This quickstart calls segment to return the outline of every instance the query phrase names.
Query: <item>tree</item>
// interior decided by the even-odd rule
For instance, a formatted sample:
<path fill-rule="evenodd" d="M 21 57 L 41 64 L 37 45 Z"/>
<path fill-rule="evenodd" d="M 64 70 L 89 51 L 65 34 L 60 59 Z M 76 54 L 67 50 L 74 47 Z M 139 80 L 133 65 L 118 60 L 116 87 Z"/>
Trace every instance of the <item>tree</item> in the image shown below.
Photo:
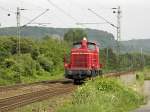
<path fill-rule="evenodd" d="M 68 41 L 69 42 L 73 42 L 82 40 L 83 37 L 87 37 L 87 33 L 83 30 L 78 28 L 79 29 L 73 29 L 67 30 L 69 31 L 65 33 L 64 36 L 64 40 Z"/>

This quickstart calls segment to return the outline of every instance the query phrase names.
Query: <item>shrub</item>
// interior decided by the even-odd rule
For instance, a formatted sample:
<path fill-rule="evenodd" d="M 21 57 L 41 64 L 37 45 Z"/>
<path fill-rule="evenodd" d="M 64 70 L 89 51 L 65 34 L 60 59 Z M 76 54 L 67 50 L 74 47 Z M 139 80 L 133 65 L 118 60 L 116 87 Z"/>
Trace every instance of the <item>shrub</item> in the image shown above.
<path fill-rule="evenodd" d="M 49 72 L 51 72 L 53 68 L 53 62 L 45 57 L 41 56 L 38 58 L 39 65 L 40 64 L 41 65 L 43 69 Z"/>
<path fill-rule="evenodd" d="M 134 91 L 123 85 L 119 80 L 115 79 L 98 78 L 94 81 L 90 81 L 85 84 L 77 89 L 73 96 L 73 98 L 70 103 L 68 103 L 60 108 L 59 107 L 58 112 L 128 112 L 128 111 L 133 109 L 140 105 L 143 100 L 143 97 Z"/>

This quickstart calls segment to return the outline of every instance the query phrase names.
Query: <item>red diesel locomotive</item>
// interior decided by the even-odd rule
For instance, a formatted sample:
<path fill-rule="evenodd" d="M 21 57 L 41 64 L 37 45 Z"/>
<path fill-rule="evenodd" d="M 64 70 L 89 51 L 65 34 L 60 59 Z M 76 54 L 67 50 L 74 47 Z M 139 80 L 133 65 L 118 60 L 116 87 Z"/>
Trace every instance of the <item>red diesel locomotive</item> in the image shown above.
<path fill-rule="evenodd" d="M 99 48 L 96 43 L 87 41 L 86 37 L 85 39 L 84 37 L 82 41 L 73 43 L 73 48 L 71 49 L 70 60 L 69 64 L 66 63 L 66 61 L 64 61 L 65 73 L 65 77 L 71 79 L 73 79 L 75 83 L 85 79 L 89 77 L 90 79 L 90 77 L 94 77 L 98 75 L 102 74 L 101 67 L 102 69 L 102 64 L 100 64 L 99 52 Z"/>

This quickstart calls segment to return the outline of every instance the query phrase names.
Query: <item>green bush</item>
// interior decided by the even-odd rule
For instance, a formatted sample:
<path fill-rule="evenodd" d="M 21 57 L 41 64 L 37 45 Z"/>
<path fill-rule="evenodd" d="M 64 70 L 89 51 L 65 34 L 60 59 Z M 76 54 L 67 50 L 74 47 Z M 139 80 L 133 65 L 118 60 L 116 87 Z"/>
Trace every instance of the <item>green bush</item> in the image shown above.
<path fill-rule="evenodd" d="M 21 53 L 22 54 L 18 55 L 17 50 L 17 38 L 15 37 L 1 37 L 0 40 L 0 51 L 1 49 L 0 56 L 0 83 L 1 85 L 6 84 L 23 83 L 37 81 L 43 80 L 47 80 L 51 79 L 51 76 L 60 76 L 61 72 L 63 76 L 63 63 L 64 51 L 68 52 L 67 53 L 68 55 L 69 48 L 68 43 L 58 40 L 50 38 L 42 39 L 38 41 L 39 40 L 34 40 L 30 38 L 21 38 L 21 43 L 20 45 L 21 49 Z"/>
<path fill-rule="evenodd" d="M 47 71 L 50 72 L 52 71 L 53 67 L 53 62 L 47 58 L 46 57 L 42 57 L 42 56 L 38 58 L 38 61 L 42 68 Z"/>
<path fill-rule="evenodd" d="M 115 79 L 98 78 L 94 81 L 90 81 L 88 82 L 84 85 L 78 88 L 74 94 L 73 98 L 71 102 L 67 103 L 60 108 L 59 107 L 58 112 L 127 112 L 137 107 L 142 103 L 143 99 L 143 97 L 139 94 L 132 90 L 122 84 L 119 80 Z"/>

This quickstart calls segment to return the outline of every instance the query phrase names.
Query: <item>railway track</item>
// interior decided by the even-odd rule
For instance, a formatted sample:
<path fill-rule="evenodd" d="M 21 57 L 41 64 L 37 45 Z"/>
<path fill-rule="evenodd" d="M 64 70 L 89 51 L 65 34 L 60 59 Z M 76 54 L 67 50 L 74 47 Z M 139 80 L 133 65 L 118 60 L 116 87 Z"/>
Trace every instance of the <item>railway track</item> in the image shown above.
<path fill-rule="evenodd" d="M 36 91 L 37 92 L 28 93 L 20 95 L 15 96 L 2 99 L 0 99 L 0 112 L 6 112 L 13 109 L 29 104 L 34 102 L 39 101 L 52 97 L 63 94 L 65 94 L 69 93 L 75 89 L 75 86 L 72 84 L 65 85 L 63 84 L 59 84 L 57 85 L 56 83 L 56 85 L 44 90 Z"/>
<path fill-rule="evenodd" d="M 105 74 L 104 77 L 120 77 L 118 76 L 128 75 L 134 73 L 134 71 L 124 71 L 122 72 L 117 72 L 113 73 L 115 72 Z"/>
<path fill-rule="evenodd" d="M 24 87 L 32 86 L 40 84 L 39 85 L 45 84 L 43 85 L 48 84 L 62 83 L 70 83 L 73 81 L 66 79 L 60 79 L 58 80 L 44 81 L 35 82 L 33 83 L 23 84 L 19 84 L 8 86 L 0 86 L 0 92 L 5 91 L 18 89 Z"/>

